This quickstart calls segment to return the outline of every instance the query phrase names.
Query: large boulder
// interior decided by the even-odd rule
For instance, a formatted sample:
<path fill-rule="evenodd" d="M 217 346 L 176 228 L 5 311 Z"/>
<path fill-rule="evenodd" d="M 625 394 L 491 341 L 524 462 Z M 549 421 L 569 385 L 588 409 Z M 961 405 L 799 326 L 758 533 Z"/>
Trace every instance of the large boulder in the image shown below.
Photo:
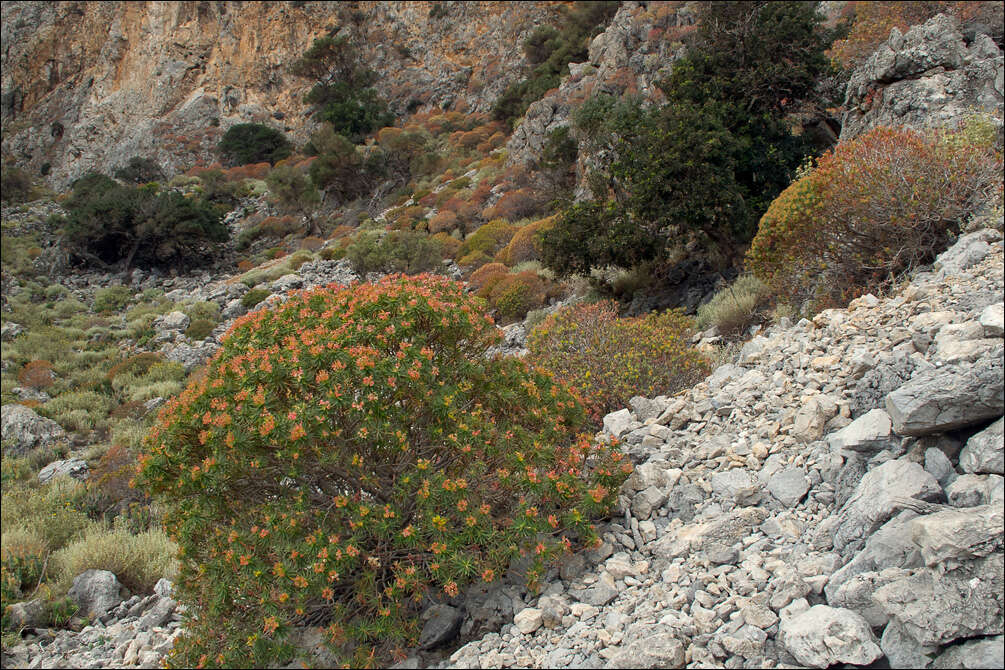
<path fill-rule="evenodd" d="M 1003 444 L 1003 433 L 1005 433 L 1005 418 L 1001 418 L 986 429 L 972 436 L 967 442 L 960 454 L 959 461 L 960 468 L 966 473 L 981 473 L 1005 475 L 1005 444 Z"/>
<path fill-rule="evenodd" d="M 858 549 L 868 537 L 897 513 L 904 505 L 903 500 L 912 498 L 929 501 L 938 499 L 944 494 L 937 480 L 918 464 L 905 459 L 896 459 L 885 463 L 865 474 L 852 496 L 837 513 L 833 543 L 835 549 L 846 553 Z"/>
<path fill-rule="evenodd" d="M 90 569 L 74 577 L 73 583 L 67 595 L 72 600 L 78 605 L 80 615 L 92 618 L 100 618 L 119 605 L 125 598 L 126 594 L 125 589 L 119 582 L 115 574 L 109 571 L 103 570 Z"/>
<path fill-rule="evenodd" d="M 62 427 L 53 420 L 40 416 L 31 409 L 19 404 L 7 404 L 0 407 L 0 431 L 3 441 L 3 454 L 14 456 L 22 455 L 34 448 L 48 445 L 66 438 L 66 434 Z"/>
<path fill-rule="evenodd" d="M 883 655 L 866 620 L 853 611 L 821 605 L 816 605 L 792 617 L 782 619 L 779 628 L 779 637 L 783 646 L 799 663 L 810 667 L 825 668 L 840 663 L 867 665 Z"/>
<path fill-rule="evenodd" d="M 1002 356 L 1005 351 L 1000 344 L 991 355 L 983 357 L 973 366 L 951 366 L 921 370 L 908 382 L 886 396 L 886 409 L 892 420 L 895 432 L 905 435 L 919 436 L 973 425 L 1002 415 L 1005 410 L 1005 379 Z"/>
<path fill-rule="evenodd" d="M 895 28 L 870 58 L 853 72 L 848 83 L 840 140 L 845 142 L 877 126 L 949 126 L 976 110 L 985 112 L 1000 119 L 1003 97 L 1002 52 L 988 34 L 978 34 L 969 43 L 955 18 L 939 14 L 922 25 L 914 26 L 904 34 Z"/>
<path fill-rule="evenodd" d="M 948 570 L 925 568 L 917 569 L 914 573 L 883 586 L 875 592 L 874 599 L 892 619 L 896 619 L 902 626 L 904 631 L 922 646 L 943 645 L 958 639 L 1003 633 L 1003 602 L 1005 590 L 1005 556 L 1000 551 Z"/>
<path fill-rule="evenodd" d="M 72 458 L 72 459 L 53 461 L 39 471 L 37 476 L 39 483 L 45 483 L 57 476 L 68 476 L 83 481 L 87 479 L 89 475 L 89 466 L 85 460 L 78 458 Z"/>

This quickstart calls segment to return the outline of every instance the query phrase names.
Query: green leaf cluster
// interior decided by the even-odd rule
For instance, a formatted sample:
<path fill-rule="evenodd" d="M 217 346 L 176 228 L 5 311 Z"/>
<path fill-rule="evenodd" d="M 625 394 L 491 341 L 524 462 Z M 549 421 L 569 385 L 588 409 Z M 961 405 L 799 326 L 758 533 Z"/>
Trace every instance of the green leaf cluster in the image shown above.
<path fill-rule="evenodd" d="M 273 164 L 292 155 L 292 146 L 281 131 L 261 124 L 243 123 L 230 127 L 221 138 L 218 148 L 225 160 L 233 167 L 251 163 L 268 162 Z"/>

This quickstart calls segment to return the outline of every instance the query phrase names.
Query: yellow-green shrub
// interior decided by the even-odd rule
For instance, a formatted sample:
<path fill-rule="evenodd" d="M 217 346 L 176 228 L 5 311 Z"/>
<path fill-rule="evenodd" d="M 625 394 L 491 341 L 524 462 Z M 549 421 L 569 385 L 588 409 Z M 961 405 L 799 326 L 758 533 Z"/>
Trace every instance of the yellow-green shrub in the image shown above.
<path fill-rule="evenodd" d="M 549 217 L 526 225 L 518 229 L 509 242 L 496 256 L 496 260 L 510 266 L 516 265 L 523 262 L 539 259 L 541 251 L 539 238 L 539 234 L 551 229 L 555 224 L 555 217 Z"/>
<path fill-rule="evenodd" d="M 732 334 L 743 330 L 754 323 L 757 310 L 766 305 L 770 297 L 770 292 L 765 284 L 752 275 L 741 275 L 730 285 L 717 292 L 709 302 L 699 307 L 695 322 L 696 328 L 703 330 L 715 325 L 721 334 Z"/>
<path fill-rule="evenodd" d="M 608 412 L 625 407 L 632 396 L 670 395 L 697 382 L 708 374 L 708 362 L 689 345 L 691 321 L 679 312 L 653 313 L 641 318 L 619 318 L 614 301 L 590 304 L 580 303 L 551 314 L 530 333 L 527 341 L 529 362 L 553 373 L 558 380 L 576 390 L 593 416 L 598 419 Z"/>

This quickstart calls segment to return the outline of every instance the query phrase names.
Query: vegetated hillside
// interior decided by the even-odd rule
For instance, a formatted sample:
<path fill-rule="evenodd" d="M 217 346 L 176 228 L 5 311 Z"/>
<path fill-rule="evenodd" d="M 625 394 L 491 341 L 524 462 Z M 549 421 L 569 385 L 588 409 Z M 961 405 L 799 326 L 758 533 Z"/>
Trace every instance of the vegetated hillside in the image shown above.
<path fill-rule="evenodd" d="M 3 4 L 3 152 L 37 175 L 48 164 L 47 181 L 61 188 L 97 165 L 122 166 L 133 155 L 152 157 L 173 173 L 208 159 L 222 131 L 236 122 L 265 122 L 289 133 L 302 143 L 314 127 L 302 98 L 310 83 L 290 73 L 288 67 L 315 39 L 335 27 L 356 33 L 367 63 L 381 74 L 375 85 L 398 114 L 419 108 L 485 112 L 520 69 L 522 37 L 536 25 L 555 20 L 555 3 L 352 2 L 142 3 L 13 2 Z"/>
<path fill-rule="evenodd" d="M 543 8 L 537 27 L 482 26 L 516 17 L 503 4 L 357 4 L 337 16 L 339 30 L 321 29 L 286 49 L 273 81 L 299 80 L 285 97 L 302 125 L 264 116 L 185 117 L 206 131 L 198 144 L 153 135 L 109 153 L 98 145 L 61 167 L 84 174 L 57 194 L 16 152 L 3 166 L 3 640 L 21 665 L 43 653 L 36 639 L 20 645 L 20 629 L 64 628 L 44 658 L 54 662 L 86 644 L 80 663 L 158 663 L 172 647 L 171 665 L 255 665 L 310 658 L 315 664 L 377 664 L 419 653 L 419 663 L 436 663 L 445 649 L 513 623 L 522 636 L 561 626 L 593 637 L 570 648 L 552 639 L 525 655 L 518 638 L 487 637 L 453 659 L 466 664 L 473 648 L 513 666 L 605 659 L 627 665 L 748 659 L 787 662 L 807 650 L 766 621 L 798 615 L 778 593 L 809 593 L 838 559 L 816 556 L 807 591 L 783 571 L 771 582 L 749 602 L 715 600 L 728 586 L 694 595 L 691 618 L 640 657 L 633 627 L 592 633 L 589 612 L 647 579 L 648 558 L 589 554 L 606 567 L 580 579 L 581 553 L 619 495 L 625 526 L 608 525 L 610 547 L 649 553 L 673 523 L 738 507 L 743 547 L 711 546 L 714 562 L 745 550 L 753 578 L 774 559 L 751 558 L 766 545 L 747 521 L 792 501 L 799 472 L 770 481 L 802 437 L 841 427 L 846 417 L 938 359 L 961 365 L 994 349 L 995 316 L 955 314 L 938 338 L 928 315 L 945 296 L 917 305 L 917 329 L 895 334 L 898 358 L 852 386 L 869 359 L 827 380 L 828 347 L 848 344 L 832 311 L 790 329 L 791 323 L 870 292 L 881 295 L 964 233 L 1001 224 L 1001 50 L 976 17 L 995 3 L 931 3 L 915 29 L 878 38 L 861 7 L 841 35 L 806 3 L 572 3 Z M 430 70 L 400 74 L 437 103 L 412 105 L 386 87 L 407 53 L 364 38 L 413 11 L 424 16 L 389 45 L 419 45 L 467 29 L 492 41 L 513 30 L 514 76 L 440 106 L 458 85 L 436 54 L 417 56 Z M 690 388 L 721 362 L 737 361 L 734 341 L 773 323 L 782 345 L 794 331 L 801 352 L 763 354 L 781 394 L 768 400 L 736 388 L 736 399 Z M 947 311 L 967 312 L 1000 299 L 1000 274 L 968 271 L 978 257 L 1001 258 L 996 234 L 969 235 L 940 265 L 968 272 L 947 290 Z M 849 458 L 846 476 L 823 466 L 799 514 L 844 513 L 832 502 L 860 472 Z M 244 22 L 230 6 L 150 7 L 186 29 Z M 628 457 L 679 458 L 667 439 L 683 429 L 680 466 L 690 480 L 677 491 L 651 462 L 622 489 Z M 856 80 L 857 131 L 831 150 L 842 81 Z M 727 416 L 771 442 L 728 457 L 717 431 Z M 292 3 L 249 9 L 271 27 L 321 5 Z M 865 299 L 868 336 L 904 303 Z M 731 474 L 740 464 L 765 474 L 771 496 L 747 497 L 751 477 Z M 996 501 L 992 481 L 980 480 L 955 498 Z M 718 642 L 686 646 L 677 637 L 714 624 Z M 482 18 L 431 34 L 420 28 L 468 12 Z M 584 437 L 603 425 L 628 437 L 626 446 Z M 718 619 L 749 605 L 758 607 L 744 629 Z M 639 588 L 623 601 L 644 617 L 653 605 Z M 748 366 L 764 351 L 763 337 L 744 348 L 739 361 Z M 793 386 L 843 396 L 805 403 Z M 497 56 L 459 46 L 483 70 Z M 956 296 L 991 282 L 979 306 Z M 102 142 L 134 125 L 93 127 Z M 24 5 L 17 11 L 71 20 L 40 5 Z M 36 113 L 66 90 L 45 87 Z M 898 468 L 919 457 L 890 451 Z M 949 463 L 974 475 L 978 472 L 968 458 Z M 121 103 L 112 93 L 89 108 Z M 136 82 L 125 60 L 120 82 Z"/>

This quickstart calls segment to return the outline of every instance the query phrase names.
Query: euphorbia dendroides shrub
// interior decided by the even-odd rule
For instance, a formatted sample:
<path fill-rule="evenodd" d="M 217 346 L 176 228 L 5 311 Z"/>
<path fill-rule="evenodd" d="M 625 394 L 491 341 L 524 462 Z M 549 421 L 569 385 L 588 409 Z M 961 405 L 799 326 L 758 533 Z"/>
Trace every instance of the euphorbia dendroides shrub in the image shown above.
<path fill-rule="evenodd" d="M 905 271 L 928 262 L 947 247 L 969 215 L 1001 196 L 1002 154 L 996 145 L 994 127 L 979 117 L 971 117 L 956 130 L 919 130 L 879 127 L 840 145 L 820 158 L 815 167 L 780 194 L 761 219 L 759 229 L 746 256 L 746 266 L 778 295 L 798 304 L 805 299 L 815 300 L 817 308 L 840 303 L 879 286 Z"/>
<path fill-rule="evenodd" d="M 416 642 L 422 625 L 417 618 L 424 597 L 454 597 L 471 581 L 495 581 L 521 554 L 533 557 L 529 580 L 540 578 L 544 565 L 563 551 L 596 541 L 590 519 L 606 513 L 629 467 L 612 448 L 596 445 L 578 432 L 584 425 L 584 410 L 569 392 L 518 359 L 485 356 L 500 335 L 477 297 L 465 294 L 461 284 L 442 278 L 389 276 L 378 283 L 318 289 L 293 295 L 284 305 L 251 313 L 234 325 L 206 373 L 165 408 L 147 440 L 138 481 L 170 504 L 166 525 L 181 546 L 180 595 L 194 615 L 170 660 L 173 665 L 255 666 L 288 661 L 293 649 L 283 640 L 293 625 L 322 625 L 326 642 L 342 661 L 353 666 L 386 663 Z"/>

